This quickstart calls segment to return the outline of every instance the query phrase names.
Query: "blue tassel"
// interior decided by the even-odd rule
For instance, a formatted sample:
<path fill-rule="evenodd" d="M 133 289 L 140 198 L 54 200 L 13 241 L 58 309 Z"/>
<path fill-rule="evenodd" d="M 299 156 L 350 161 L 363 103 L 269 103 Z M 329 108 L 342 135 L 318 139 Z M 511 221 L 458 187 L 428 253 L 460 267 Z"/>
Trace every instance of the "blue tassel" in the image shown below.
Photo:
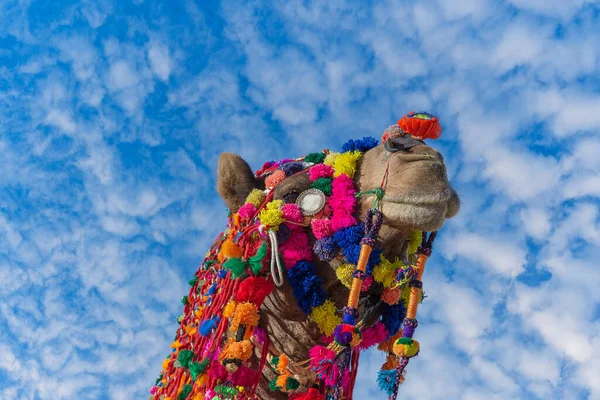
<path fill-rule="evenodd" d="M 380 390 L 385 392 L 387 396 L 392 396 L 395 391 L 395 385 L 397 374 L 396 370 L 395 369 L 391 370 L 381 370 L 378 372 L 377 383 Z"/>
<path fill-rule="evenodd" d="M 342 147 L 342 152 L 352 151 L 356 151 L 365 152 L 379 145 L 379 141 L 372 137 L 363 137 L 362 139 L 354 140 L 348 140 Z"/>
<path fill-rule="evenodd" d="M 201 325 L 200 326 L 199 331 L 201 336 L 207 336 L 211 333 L 212 329 L 216 328 L 217 324 L 217 319 L 208 319 L 210 320 L 203 321 Z"/>

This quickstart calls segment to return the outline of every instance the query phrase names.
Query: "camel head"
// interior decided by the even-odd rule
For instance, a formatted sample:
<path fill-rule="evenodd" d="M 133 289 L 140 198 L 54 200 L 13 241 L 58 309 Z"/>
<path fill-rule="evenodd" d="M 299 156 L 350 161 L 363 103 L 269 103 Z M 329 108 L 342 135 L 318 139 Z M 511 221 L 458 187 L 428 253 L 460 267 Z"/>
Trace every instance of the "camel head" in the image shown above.
<path fill-rule="evenodd" d="M 183 297 L 184 311 L 179 320 L 181 325 L 172 347 L 173 351 L 163 364 L 163 373 L 151 391 L 155 399 L 174 398 L 215 398 L 216 393 L 228 393 L 235 398 L 286 399 L 289 392 L 299 399 L 323 399 L 318 388 L 336 393 L 332 398 L 341 399 L 353 391 L 348 367 L 362 350 L 377 344 L 387 346 L 388 360 L 382 370 L 394 372 L 401 361 L 418 353 L 418 342 L 411 339 L 416 323 L 416 305 L 420 300 L 420 272 L 430 244 L 422 246 L 417 261 L 417 250 L 424 232 L 435 231 L 458 212 L 459 198 L 449 184 L 442 155 L 421 140 L 439 136 L 441 130 L 436 118 L 428 114 L 411 113 L 385 131 L 381 141 L 370 138 L 347 142 L 340 153 L 324 151 L 299 158 L 267 163 L 256 174 L 239 155 L 224 153 L 219 157 L 217 189 L 231 213 L 228 228 L 218 237 L 192 281 L 189 295 Z"/>

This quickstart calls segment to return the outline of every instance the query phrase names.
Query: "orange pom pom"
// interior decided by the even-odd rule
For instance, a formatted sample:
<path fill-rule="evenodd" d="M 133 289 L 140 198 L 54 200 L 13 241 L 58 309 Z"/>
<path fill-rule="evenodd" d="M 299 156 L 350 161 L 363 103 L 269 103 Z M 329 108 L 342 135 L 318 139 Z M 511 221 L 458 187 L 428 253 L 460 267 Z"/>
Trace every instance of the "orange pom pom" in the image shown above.
<path fill-rule="evenodd" d="M 219 359 L 221 362 L 226 359 L 238 359 L 242 361 L 247 361 L 251 357 L 252 353 L 253 347 L 252 343 L 248 340 L 244 340 L 237 343 L 234 338 L 230 338 L 219 355 Z"/>
<path fill-rule="evenodd" d="M 242 249 L 230 239 L 228 239 L 222 244 L 219 256 L 221 262 L 225 261 L 225 258 L 241 258 L 243 254 Z"/>
<path fill-rule="evenodd" d="M 231 324 L 229 329 L 234 332 L 238 330 L 239 325 L 245 325 L 249 327 L 253 327 L 258 325 L 259 319 L 258 310 L 255 304 L 248 302 L 244 302 L 237 305 L 235 312 L 232 319 Z"/>
<path fill-rule="evenodd" d="M 381 296 L 381 300 L 386 303 L 390 305 L 393 305 L 398 303 L 401 297 L 402 292 L 400 288 L 385 288 L 382 293 Z"/>
<path fill-rule="evenodd" d="M 285 180 L 286 176 L 284 171 L 282 170 L 276 170 L 276 171 L 265 179 L 265 183 L 266 187 L 271 189 L 275 187 L 284 180 Z"/>

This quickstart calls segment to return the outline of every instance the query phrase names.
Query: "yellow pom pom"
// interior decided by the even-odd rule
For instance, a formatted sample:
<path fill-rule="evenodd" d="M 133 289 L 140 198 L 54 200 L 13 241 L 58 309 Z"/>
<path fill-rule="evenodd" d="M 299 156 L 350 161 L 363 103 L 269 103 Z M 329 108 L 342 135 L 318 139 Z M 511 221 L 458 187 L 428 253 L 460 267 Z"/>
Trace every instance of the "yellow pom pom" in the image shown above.
<path fill-rule="evenodd" d="M 336 273 L 338 279 L 342 284 L 348 288 L 351 288 L 353 279 L 352 274 L 355 269 L 355 266 L 351 264 L 344 264 L 337 268 Z"/>
<path fill-rule="evenodd" d="M 394 283 L 396 276 L 396 270 L 403 266 L 402 262 L 397 259 L 393 262 L 392 262 L 383 256 L 382 255 L 380 263 L 375 266 L 373 270 L 373 279 L 377 282 L 382 284 L 386 288 L 391 287 Z"/>
<path fill-rule="evenodd" d="M 409 235 L 408 242 L 409 240 L 408 249 L 408 254 L 411 255 L 416 253 L 422 241 L 422 232 L 420 231 L 414 231 Z"/>
<path fill-rule="evenodd" d="M 332 334 L 336 326 L 341 323 L 341 318 L 337 314 L 337 310 L 335 305 L 331 300 L 326 300 L 324 304 L 313 308 L 311 315 L 312 320 L 318 325 L 320 329 L 324 334 L 328 336 Z"/>
<path fill-rule="evenodd" d="M 237 303 L 233 300 L 232 300 L 228 302 L 223 311 L 223 317 L 228 318 L 230 318 L 234 314 Z"/>
<path fill-rule="evenodd" d="M 324 162 L 325 165 L 328 165 L 333 167 L 336 159 L 337 157 L 340 153 L 334 152 L 330 152 L 332 153 L 327 154 L 325 159 Z"/>
<path fill-rule="evenodd" d="M 249 203 L 253 204 L 256 208 L 259 208 L 262 204 L 266 198 L 266 197 L 263 191 L 259 189 L 253 189 L 247 197 L 245 201 L 245 203 Z"/>
<path fill-rule="evenodd" d="M 244 302 L 237 305 L 235 312 L 232 319 L 231 324 L 229 329 L 234 332 L 238 330 L 239 325 L 244 325 L 248 327 L 253 327 L 258 325 L 259 318 L 257 305 L 249 302 Z"/>
<path fill-rule="evenodd" d="M 393 348 L 393 352 L 396 356 L 401 357 L 406 357 L 408 358 L 413 357 L 419 352 L 420 346 L 418 341 L 410 339 L 410 343 L 404 343 L 403 340 L 407 338 L 401 338 L 394 344 Z"/>
<path fill-rule="evenodd" d="M 170 358 L 166 358 L 163 362 L 162 364 L 162 368 L 165 370 L 168 370 L 169 369 L 169 365 L 171 361 L 171 359 Z"/>
<path fill-rule="evenodd" d="M 337 177 L 343 174 L 345 174 L 351 178 L 353 178 L 356 171 L 357 161 L 362 157 L 362 153 L 358 151 L 353 151 L 349 152 L 346 152 L 338 155 L 335 159 L 333 167 L 335 172 L 334 173 L 334 177 Z"/>
<path fill-rule="evenodd" d="M 280 224 L 284 222 L 282 209 L 284 204 L 283 200 L 275 200 L 267 204 L 266 208 L 259 213 L 259 217 L 261 224 L 275 231 L 277 230 Z"/>

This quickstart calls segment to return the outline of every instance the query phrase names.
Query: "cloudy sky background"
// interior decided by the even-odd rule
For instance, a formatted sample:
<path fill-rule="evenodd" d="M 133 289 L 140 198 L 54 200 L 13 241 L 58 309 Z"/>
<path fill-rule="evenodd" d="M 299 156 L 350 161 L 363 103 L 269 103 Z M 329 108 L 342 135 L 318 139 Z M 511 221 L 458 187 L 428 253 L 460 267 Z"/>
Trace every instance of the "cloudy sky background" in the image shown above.
<path fill-rule="evenodd" d="M 143 399 L 154 380 L 176 329 L 181 297 L 212 239 L 225 224 L 226 211 L 214 189 L 216 160 L 221 151 L 239 152 L 256 170 L 266 160 L 297 156 L 327 147 L 338 150 L 347 139 L 378 135 L 408 110 L 428 110 L 440 116 L 445 134 L 432 145 L 444 153 L 450 178 L 463 200 L 462 213 L 443 228 L 424 280 L 428 297 L 420 309 L 421 355 L 410 363 L 402 399 L 600 399 L 600 153 L 599 2 L 582 0 L 552 0 L 310 1 L 69 1 L 0 1 L 0 10 L 0 399 Z M 374 383 L 382 358 L 374 352 L 363 356 L 357 392 L 362 398 L 385 399 Z"/>

